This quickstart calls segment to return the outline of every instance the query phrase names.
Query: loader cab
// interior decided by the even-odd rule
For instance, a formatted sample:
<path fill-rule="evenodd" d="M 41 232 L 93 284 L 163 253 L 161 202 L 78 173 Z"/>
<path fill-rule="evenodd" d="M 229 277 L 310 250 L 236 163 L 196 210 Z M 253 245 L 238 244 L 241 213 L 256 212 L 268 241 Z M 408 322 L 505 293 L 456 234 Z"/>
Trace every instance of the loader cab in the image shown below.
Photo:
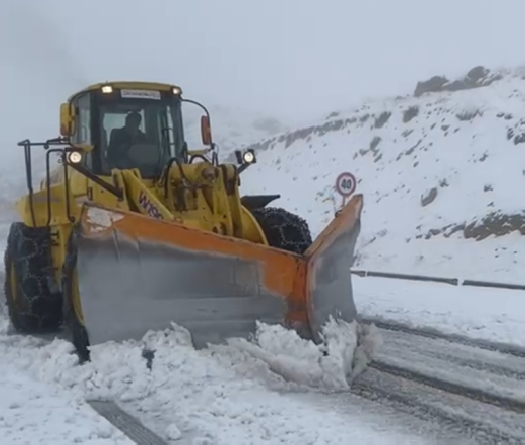
<path fill-rule="evenodd" d="M 112 168 L 126 169 L 138 168 L 143 178 L 150 179 L 158 177 L 169 160 L 175 158 L 184 163 L 186 157 L 181 110 L 180 92 L 176 88 L 150 89 L 120 88 L 107 85 L 79 93 L 71 99 L 75 117 L 75 127 L 70 141 L 75 145 L 91 145 L 93 150 L 84 154 L 82 162 L 92 173 L 102 176 L 110 175 Z M 126 124 L 131 116 L 139 120 L 137 128 L 130 129 Z"/>

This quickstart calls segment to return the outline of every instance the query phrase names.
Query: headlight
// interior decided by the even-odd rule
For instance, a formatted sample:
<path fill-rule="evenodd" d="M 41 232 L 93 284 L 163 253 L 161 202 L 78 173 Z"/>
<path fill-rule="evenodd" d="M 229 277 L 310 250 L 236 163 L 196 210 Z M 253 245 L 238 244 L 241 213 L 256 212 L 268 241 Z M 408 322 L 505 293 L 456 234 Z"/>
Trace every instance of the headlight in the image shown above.
<path fill-rule="evenodd" d="M 101 89 L 102 93 L 107 94 L 109 94 L 113 92 L 113 90 L 112 86 L 108 85 L 105 85 L 101 87 Z"/>
<path fill-rule="evenodd" d="M 255 157 L 254 153 L 250 151 L 246 151 L 243 155 L 243 161 L 246 163 L 250 164 L 254 162 L 255 158 Z"/>
<path fill-rule="evenodd" d="M 180 88 L 178 87 L 173 87 L 172 92 L 175 95 L 180 95 L 182 92 Z"/>
<path fill-rule="evenodd" d="M 69 152 L 67 156 L 68 162 L 72 164 L 77 164 L 81 162 L 82 160 L 82 155 L 81 153 L 77 151 L 72 151 L 74 152 Z"/>

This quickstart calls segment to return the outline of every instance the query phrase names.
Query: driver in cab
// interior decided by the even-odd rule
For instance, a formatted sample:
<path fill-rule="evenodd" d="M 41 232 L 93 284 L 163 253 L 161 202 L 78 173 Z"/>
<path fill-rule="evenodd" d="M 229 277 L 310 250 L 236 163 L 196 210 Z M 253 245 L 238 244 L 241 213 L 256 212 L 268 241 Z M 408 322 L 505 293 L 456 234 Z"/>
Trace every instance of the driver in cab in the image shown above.
<path fill-rule="evenodd" d="M 108 151 L 109 163 L 116 167 L 117 166 L 122 163 L 120 161 L 126 158 L 131 147 L 138 144 L 147 144 L 147 136 L 139 129 L 142 118 L 138 112 L 131 112 L 126 115 L 125 124 L 122 128 L 112 130 L 110 137 L 109 149 Z"/>

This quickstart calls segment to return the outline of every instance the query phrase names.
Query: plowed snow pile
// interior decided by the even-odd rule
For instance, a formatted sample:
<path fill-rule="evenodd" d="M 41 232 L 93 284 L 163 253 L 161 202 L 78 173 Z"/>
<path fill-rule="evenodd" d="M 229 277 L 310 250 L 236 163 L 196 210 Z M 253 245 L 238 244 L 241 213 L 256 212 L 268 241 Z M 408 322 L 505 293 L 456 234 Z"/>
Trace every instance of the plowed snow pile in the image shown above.
<path fill-rule="evenodd" d="M 164 332 L 150 333 L 140 342 L 110 343 L 93 348 L 92 361 L 80 366 L 69 342 L 58 340 L 48 343 L 36 339 L 5 335 L 7 323 L 3 321 L 4 326 L 0 335 L 0 353 L 4 360 L 37 377 L 42 383 L 67 389 L 72 401 L 82 404 L 84 399 L 111 399 L 124 403 L 156 431 L 165 431 L 165 436 L 175 439 L 185 433 L 196 431 L 204 438 L 218 440 L 212 443 L 258 443 L 264 441 L 274 444 L 287 438 L 284 443 L 343 443 L 355 427 L 348 424 L 348 419 L 336 414 L 323 414 L 324 422 L 312 428 L 312 408 L 282 397 L 279 393 L 311 390 L 313 386 L 321 391 L 348 390 L 351 377 L 368 359 L 368 354 L 378 346 L 379 336 L 373 327 L 359 332 L 355 323 L 350 325 L 330 324 L 326 330 L 326 348 L 322 349 L 283 329 L 261 325 L 253 344 L 237 339 L 228 344 L 198 351 L 191 346 L 189 332 L 177 326 Z M 144 355 L 144 349 L 155 351 L 150 368 Z M 358 360 L 352 362 L 357 348 Z"/>
<path fill-rule="evenodd" d="M 522 69 L 495 73 L 478 66 L 462 79 L 452 82 L 439 77 L 418 84 L 414 95 L 369 102 L 349 112 L 335 112 L 319 123 L 276 137 L 253 146 L 258 152 L 258 162 L 243 174 L 244 193 L 282 193 L 281 205 L 299 213 L 309 221 L 317 233 L 332 217 L 335 205 L 333 186 L 336 176 L 342 171 L 351 171 L 358 179 L 357 191 L 364 194 L 365 204 L 356 268 L 475 278 L 523 281 L 520 265 L 525 261 L 525 215 L 520 191 L 525 185 L 525 82 Z"/>

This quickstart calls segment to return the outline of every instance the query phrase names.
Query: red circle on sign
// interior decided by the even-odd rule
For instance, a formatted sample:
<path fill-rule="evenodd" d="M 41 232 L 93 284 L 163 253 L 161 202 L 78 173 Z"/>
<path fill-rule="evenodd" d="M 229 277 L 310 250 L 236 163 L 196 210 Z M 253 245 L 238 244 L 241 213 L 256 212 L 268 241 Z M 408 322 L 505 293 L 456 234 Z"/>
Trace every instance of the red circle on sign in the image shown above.
<path fill-rule="evenodd" d="M 339 174 L 336 180 L 335 188 L 338 193 L 344 197 L 349 197 L 354 193 L 356 189 L 357 181 L 355 177 L 352 173 L 346 172 L 342 172 L 344 173 Z"/>

